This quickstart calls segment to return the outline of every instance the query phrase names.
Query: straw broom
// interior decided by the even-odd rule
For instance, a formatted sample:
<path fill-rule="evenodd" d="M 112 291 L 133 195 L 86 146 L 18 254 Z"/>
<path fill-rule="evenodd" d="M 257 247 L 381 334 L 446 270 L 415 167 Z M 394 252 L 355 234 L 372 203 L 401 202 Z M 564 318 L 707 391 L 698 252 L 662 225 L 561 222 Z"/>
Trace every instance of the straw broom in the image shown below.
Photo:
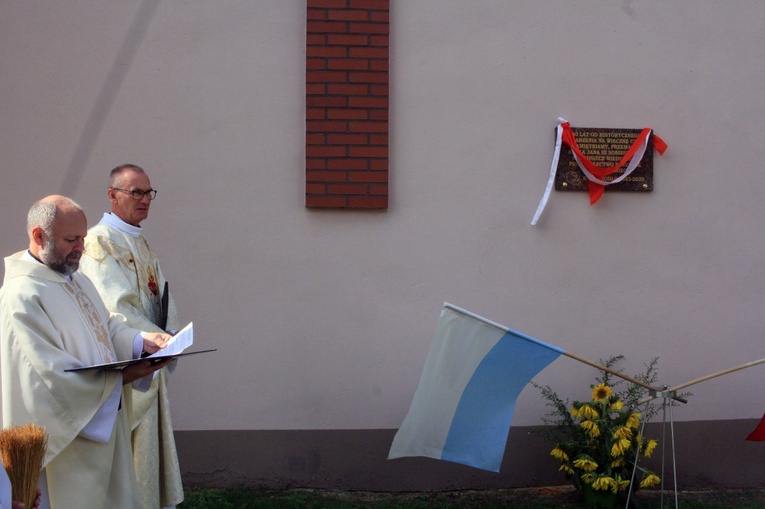
<path fill-rule="evenodd" d="M 11 484 L 13 500 L 23 501 L 26 507 L 32 507 L 37 494 L 37 486 L 45 455 L 47 444 L 47 435 L 44 427 L 29 423 L 25 425 L 10 427 L 0 430 L 0 454 Z"/>

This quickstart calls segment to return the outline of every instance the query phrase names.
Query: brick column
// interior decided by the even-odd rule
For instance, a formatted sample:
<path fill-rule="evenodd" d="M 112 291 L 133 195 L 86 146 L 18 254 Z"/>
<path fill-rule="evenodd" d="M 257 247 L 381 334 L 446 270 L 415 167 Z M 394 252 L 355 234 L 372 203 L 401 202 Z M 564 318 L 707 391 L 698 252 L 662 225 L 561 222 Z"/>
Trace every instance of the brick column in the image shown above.
<path fill-rule="evenodd" d="M 384 209 L 388 207 L 389 5 L 389 0 L 307 0 L 306 85 L 306 207 Z"/>

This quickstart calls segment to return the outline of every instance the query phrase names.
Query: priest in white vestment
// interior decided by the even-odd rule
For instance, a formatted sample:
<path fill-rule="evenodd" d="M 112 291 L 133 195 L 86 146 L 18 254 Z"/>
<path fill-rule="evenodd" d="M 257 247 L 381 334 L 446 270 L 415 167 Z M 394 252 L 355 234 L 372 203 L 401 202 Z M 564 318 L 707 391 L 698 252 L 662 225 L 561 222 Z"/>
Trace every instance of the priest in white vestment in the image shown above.
<path fill-rule="evenodd" d="M 167 361 L 154 364 L 148 361 L 132 365 L 121 370 L 94 370 L 67 372 L 68 369 L 139 358 L 143 352 L 153 353 L 166 346 L 172 336 L 129 327 L 122 316 L 108 311 L 94 286 L 86 276 L 77 272 L 87 230 L 87 221 L 80 207 L 66 197 L 51 196 L 37 202 L 29 212 L 27 225 L 30 241 L 29 249 L 5 258 L 5 277 L 0 293 L 0 378 L 2 385 L 2 426 L 7 427 L 33 423 L 45 427 L 49 439 L 39 486 L 43 494 L 41 507 L 56 509 L 140 509 L 137 485 L 133 466 L 127 413 L 131 405 L 130 383 L 137 385 L 150 383 L 152 374 L 166 365 Z"/>
<path fill-rule="evenodd" d="M 141 222 L 148 217 L 150 205 L 157 192 L 151 188 L 150 179 L 143 169 L 134 165 L 122 165 L 111 171 L 107 195 L 111 203 L 111 212 L 104 214 L 100 222 L 89 230 L 80 267 L 95 285 L 109 310 L 124 315 L 130 327 L 149 331 L 178 330 L 179 326 L 175 304 L 171 293 L 167 297 L 167 308 L 163 314 L 162 303 L 165 280 L 158 258 L 144 236 Z M 168 373 L 174 366 L 157 372 L 150 389 L 144 393 L 134 391 L 131 422 L 134 460 L 143 509 L 169 508 L 181 503 L 184 496 L 172 425 L 167 385 Z"/>

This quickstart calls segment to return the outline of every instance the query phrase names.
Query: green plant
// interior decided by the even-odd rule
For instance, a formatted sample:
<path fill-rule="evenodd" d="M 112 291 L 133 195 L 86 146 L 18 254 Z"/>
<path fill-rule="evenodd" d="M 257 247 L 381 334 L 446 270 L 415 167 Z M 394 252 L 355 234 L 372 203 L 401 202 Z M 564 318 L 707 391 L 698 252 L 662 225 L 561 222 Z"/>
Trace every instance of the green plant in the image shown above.
<path fill-rule="evenodd" d="M 589 401 L 564 401 L 552 388 L 533 383 L 553 410 L 542 418 L 546 426 L 533 431 L 555 445 L 550 454 L 561 462 L 559 469 L 565 474 L 575 488 L 583 492 L 586 504 L 591 507 L 614 507 L 618 502 L 619 495 L 627 490 L 654 486 L 660 484 L 661 479 L 652 471 L 635 463 L 638 455 L 650 457 L 659 442 L 640 435 L 641 418 L 649 420 L 658 412 L 658 405 L 644 404 L 643 416 L 638 410 L 640 401 L 645 395 L 645 389 L 635 384 L 630 383 L 604 370 L 591 386 L 591 397 Z M 656 384 L 658 359 L 654 358 L 651 362 L 645 365 L 645 371 L 632 377 L 648 385 Z M 612 370 L 624 357 L 620 355 L 611 357 L 601 364 Z M 633 485 L 633 470 L 635 477 Z"/>

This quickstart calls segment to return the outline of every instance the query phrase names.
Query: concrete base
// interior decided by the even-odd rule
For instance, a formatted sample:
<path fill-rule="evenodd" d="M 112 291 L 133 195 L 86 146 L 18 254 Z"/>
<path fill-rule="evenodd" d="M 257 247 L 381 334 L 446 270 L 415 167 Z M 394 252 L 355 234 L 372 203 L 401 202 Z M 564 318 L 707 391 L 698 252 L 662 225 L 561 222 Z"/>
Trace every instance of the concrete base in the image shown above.
<path fill-rule="evenodd" d="M 396 430 L 196 431 L 176 431 L 176 439 L 185 486 L 218 487 L 246 486 L 268 489 L 311 488 L 335 490 L 384 491 L 392 492 L 473 489 L 500 489 L 568 484 L 566 478 L 557 471 L 558 463 L 548 455 L 552 446 L 529 432 L 529 427 L 512 427 L 503 464 L 498 474 L 456 464 L 425 458 L 385 459 Z M 760 421 L 746 420 L 683 422 L 674 424 L 678 483 L 678 489 L 727 488 L 765 488 L 765 442 L 749 442 L 744 439 Z M 650 466 L 661 473 L 662 424 L 652 423 L 647 426 L 646 435 L 659 440 L 661 444 L 650 461 Z M 669 423 L 666 427 L 665 487 L 672 488 L 672 462 Z"/>

